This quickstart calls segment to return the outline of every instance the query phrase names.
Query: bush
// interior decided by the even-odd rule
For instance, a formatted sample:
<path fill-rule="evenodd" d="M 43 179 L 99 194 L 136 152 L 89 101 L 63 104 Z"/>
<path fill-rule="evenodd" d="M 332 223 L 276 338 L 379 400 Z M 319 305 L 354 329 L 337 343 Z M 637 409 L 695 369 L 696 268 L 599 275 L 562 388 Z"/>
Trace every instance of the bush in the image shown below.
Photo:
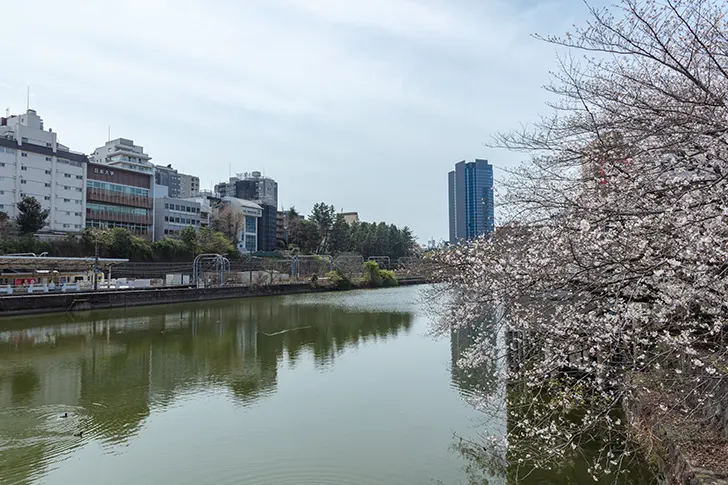
<path fill-rule="evenodd" d="M 364 275 L 363 282 L 364 286 L 372 288 L 387 287 L 391 287 L 398 286 L 398 282 L 394 273 L 388 270 L 381 270 L 376 262 L 370 261 L 363 264 L 365 273 Z"/>
<path fill-rule="evenodd" d="M 344 275 L 338 270 L 334 270 L 327 273 L 326 276 L 329 282 L 331 288 L 338 290 L 350 290 L 352 286 L 351 281 Z"/>
<path fill-rule="evenodd" d="M 387 270 L 381 270 L 380 273 L 383 288 L 384 287 L 394 287 L 398 286 L 398 281 L 393 271 Z"/>

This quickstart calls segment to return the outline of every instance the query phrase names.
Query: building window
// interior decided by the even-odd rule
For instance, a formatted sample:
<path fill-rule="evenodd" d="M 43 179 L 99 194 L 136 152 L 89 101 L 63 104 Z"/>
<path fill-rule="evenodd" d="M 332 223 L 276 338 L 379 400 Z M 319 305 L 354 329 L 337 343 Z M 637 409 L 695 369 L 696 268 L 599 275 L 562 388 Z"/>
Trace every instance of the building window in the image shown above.
<path fill-rule="evenodd" d="M 167 203 L 164 204 L 165 209 L 169 209 L 169 204 Z"/>
<path fill-rule="evenodd" d="M 63 228 L 67 228 L 70 226 L 67 224 L 63 224 Z"/>
<path fill-rule="evenodd" d="M 44 199 L 46 200 L 50 200 L 50 196 L 45 196 Z"/>
<path fill-rule="evenodd" d="M 71 190 L 71 187 L 67 186 L 62 187 L 66 190 Z"/>
<path fill-rule="evenodd" d="M 46 141 L 46 146 L 48 147 L 52 147 L 52 144 L 47 142 Z"/>
<path fill-rule="evenodd" d="M 27 153 L 25 152 L 21 152 L 21 157 L 27 157 Z"/>
<path fill-rule="evenodd" d="M 21 171 L 27 171 L 27 167 L 25 166 L 21 166 Z"/>
<path fill-rule="evenodd" d="M 4 167 L 5 165 L 5 163 L 0 162 L 0 167 Z"/>
<path fill-rule="evenodd" d="M 64 198 L 63 201 L 65 203 L 70 203 L 71 201 L 70 199 Z"/>
<path fill-rule="evenodd" d="M 165 222 L 169 222 L 169 218 L 168 216 L 164 216 L 164 220 Z"/>
<path fill-rule="evenodd" d="M 23 179 L 22 181 L 21 179 L 21 184 L 26 184 L 27 182 L 27 181 Z"/>
<path fill-rule="evenodd" d="M 51 161 L 51 157 L 45 157 L 46 162 L 47 161 Z"/>
<path fill-rule="evenodd" d="M 256 218 L 250 216 L 246 216 L 245 219 L 245 232 L 253 234 L 257 233 L 257 223 Z"/>
<path fill-rule="evenodd" d="M 81 225 L 74 225 L 74 226 L 76 229 L 80 229 L 81 227 Z"/>
<path fill-rule="evenodd" d="M 83 179 L 83 176 L 81 175 L 76 175 L 76 179 L 81 180 Z"/>
<path fill-rule="evenodd" d="M 74 215 L 78 217 L 82 216 L 82 213 L 78 212 L 75 212 Z"/>
<path fill-rule="evenodd" d="M 141 208 L 122 206 L 111 205 L 98 203 L 88 203 L 87 206 L 88 209 L 103 212 L 107 212 L 121 214 L 127 214 L 145 216 L 149 215 L 147 209 Z"/>
<path fill-rule="evenodd" d="M 67 173 L 64 173 L 64 177 L 67 178 L 71 178 L 71 174 Z"/>
<path fill-rule="evenodd" d="M 78 192 L 82 192 L 83 191 L 82 188 L 76 188 L 75 190 Z"/>
<path fill-rule="evenodd" d="M 47 175 L 51 175 L 51 170 L 45 170 L 45 174 Z"/>
<path fill-rule="evenodd" d="M 51 185 L 52 184 L 48 183 L 43 184 L 46 186 L 44 187 L 51 187 Z"/>

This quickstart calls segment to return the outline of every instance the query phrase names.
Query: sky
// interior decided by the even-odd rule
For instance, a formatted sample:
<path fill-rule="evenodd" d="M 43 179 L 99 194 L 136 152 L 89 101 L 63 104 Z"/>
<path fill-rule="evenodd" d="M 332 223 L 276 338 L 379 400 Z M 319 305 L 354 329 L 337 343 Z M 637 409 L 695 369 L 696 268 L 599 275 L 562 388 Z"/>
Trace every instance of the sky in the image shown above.
<path fill-rule="evenodd" d="M 338 211 L 357 211 L 362 220 L 410 226 L 421 242 L 448 237 L 447 174 L 459 160 L 488 159 L 495 167 L 496 187 L 506 168 L 516 165 L 525 155 L 485 147 L 495 133 L 530 124 L 549 111 L 545 104 L 549 96 L 542 88 L 556 64 L 556 48 L 533 38 L 532 34 L 562 34 L 586 17 L 586 6 L 577 0 L 128 0 L 112 2 L 88 0 L 19 0 L 3 2 L 3 52 L 0 71 L 0 109 L 15 114 L 25 111 L 28 85 L 30 89 L 30 105 L 72 150 L 89 153 L 112 137 L 131 138 L 157 162 L 200 177 L 204 189 L 233 175 L 257 170 L 279 182 L 279 206 L 308 214 L 316 201 L 334 205 Z"/>

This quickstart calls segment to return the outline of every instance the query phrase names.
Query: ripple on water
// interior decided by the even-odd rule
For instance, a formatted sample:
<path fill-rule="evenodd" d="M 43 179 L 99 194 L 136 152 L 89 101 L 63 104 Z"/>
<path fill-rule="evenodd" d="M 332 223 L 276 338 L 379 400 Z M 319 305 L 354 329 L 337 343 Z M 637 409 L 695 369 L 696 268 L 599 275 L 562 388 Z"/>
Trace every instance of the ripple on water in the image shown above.
<path fill-rule="evenodd" d="M 372 472 L 358 472 L 354 470 L 347 464 L 339 464 L 323 461 L 304 461 L 293 459 L 278 458 L 273 462 L 246 463 L 244 459 L 237 465 L 226 467 L 202 467 L 206 472 L 204 476 L 188 474 L 186 480 L 176 482 L 184 485 L 217 484 L 221 485 L 236 484 L 274 485 L 362 485 L 375 484 L 402 485 L 408 483 L 409 478 L 393 473 L 383 475 L 379 469 L 379 475 Z"/>
<path fill-rule="evenodd" d="M 82 409 L 69 406 L 42 406 L 33 408 L 12 409 L 0 410 L 0 470 L 2 470 L 2 483 L 24 483 L 42 477 L 52 465 L 70 457 L 70 451 L 82 445 L 86 439 L 73 436 L 81 429 L 83 420 Z M 69 416 L 65 418 L 60 417 L 67 412 Z"/>

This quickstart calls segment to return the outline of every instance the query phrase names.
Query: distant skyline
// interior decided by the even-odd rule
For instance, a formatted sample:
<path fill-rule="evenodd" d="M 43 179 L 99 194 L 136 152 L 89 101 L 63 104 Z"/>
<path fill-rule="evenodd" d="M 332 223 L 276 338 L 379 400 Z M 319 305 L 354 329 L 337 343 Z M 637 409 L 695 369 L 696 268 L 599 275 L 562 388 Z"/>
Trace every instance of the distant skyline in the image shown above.
<path fill-rule="evenodd" d="M 495 166 L 496 191 L 502 168 L 512 167 L 525 156 L 482 146 L 494 132 L 529 124 L 548 111 L 542 85 L 548 82 L 548 72 L 556 66 L 555 48 L 532 38 L 532 33 L 562 34 L 586 16 L 586 6 L 572 0 L 549 1 L 469 0 L 320 0 L 214 1 L 128 0 L 121 5 L 104 2 L 29 0 L 3 4 L 3 68 L 0 72 L 0 109 L 16 115 L 25 111 L 27 86 L 31 89 L 30 105 L 71 149 L 88 153 L 111 137 L 128 137 L 144 147 L 156 163 L 198 176 L 204 190 L 236 173 L 259 170 L 279 182 L 279 204 L 308 214 L 315 202 L 323 201 L 345 211 L 357 211 L 362 220 L 409 225 L 421 241 L 448 238 L 447 174 L 458 160 L 487 159 Z"/>

